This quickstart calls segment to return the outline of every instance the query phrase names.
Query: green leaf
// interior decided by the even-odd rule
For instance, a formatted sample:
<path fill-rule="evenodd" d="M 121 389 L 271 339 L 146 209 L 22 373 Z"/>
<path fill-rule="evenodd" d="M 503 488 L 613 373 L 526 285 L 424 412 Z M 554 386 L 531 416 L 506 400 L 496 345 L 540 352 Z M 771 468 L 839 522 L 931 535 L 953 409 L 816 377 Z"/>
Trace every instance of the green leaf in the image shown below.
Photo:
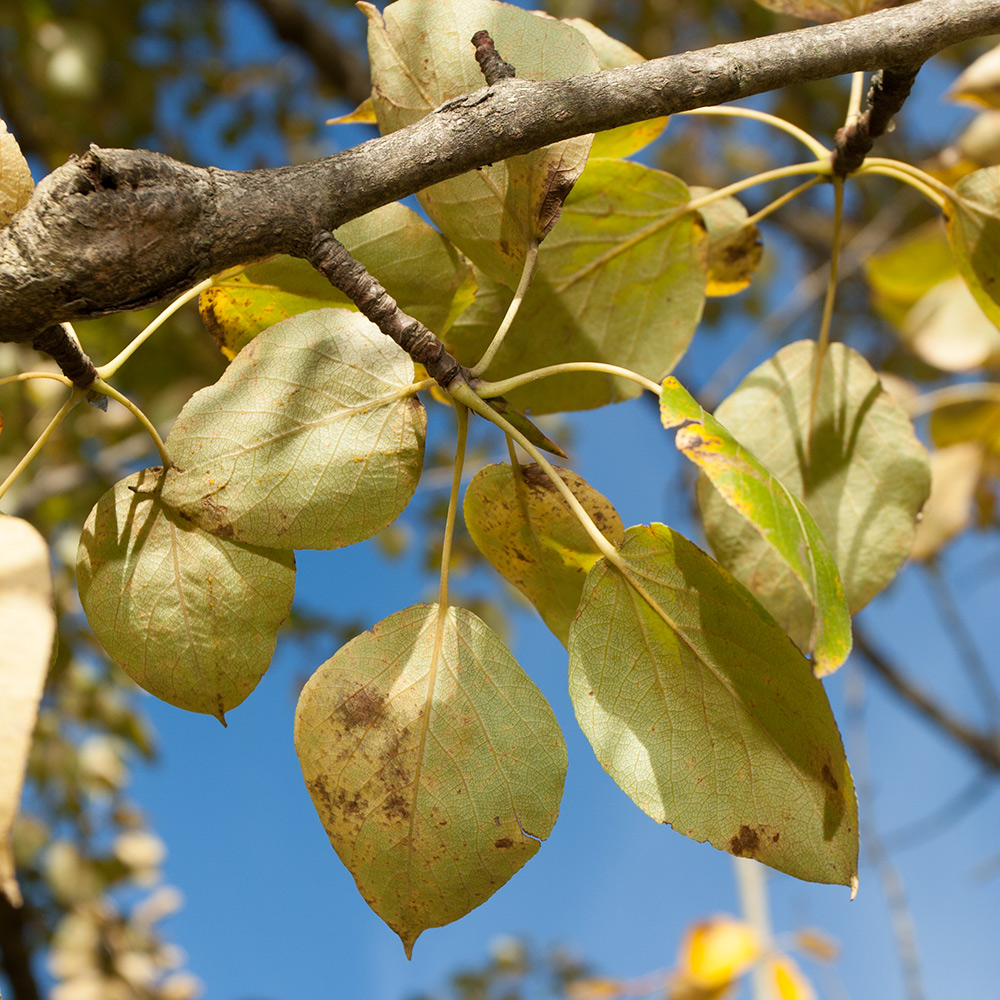
<path fill-rule="evenodd" d="M 808 508 L 835 559 L 850 610 L 855 613 L 888 584 L 911 549 L 917 515 L 929 493 L 929 460 L 905 412 L 882 387 L 876 374 L 859 354 L 841 344 L 831 344 L 824 362 L 811 442 L 807 445 L 810 401 L 815 362 L 815 343 L 806 341 L 790 344 L 752 372 L 716 410 L 716 418 Z M 798 579 L 768 543 L 704 480 L 699 481 L 698 494 L 707 536 L 719 561 L 756 595 L 802 649 L 808 648 L 814 620 L 813 607 Z"/>
<path fill-rule="evenodd" d="M 493 567 L 532 602 L 549 628 L 566 646 L 570 624 L 578 606 L 586 575 L 601 553 L 543 470 L 535 463 L 515 469 L 507 464 L 495 464 L 480 470 L 468 485 L 464 502 L 464 514 L 467 527 L 475 544 Z M 612 504 L 571 470 L 556 470 L 612 545 L 619 545 L 624 537 L 624 527 Z"/>
<path fill-rule="evenodd" d="M 570 692 L 579 722 L 603 767 L 641 809 L 689 837 L 810 881 L 855 885 L 858 847 L 857 805 L 841 740 L 821 682 L 812 673 L 809 664 L 752 596 L 702 551 L 664 525 L 629 527 L 620 554 L 623 571 L 602 559 L 588 575 L 580 608 L 569 633 Z"/>
<path fill-rule="evenodd" d="M 594 135 L 590 155 L 591 160 L 599 158 L 625 158 L 642 149 L 660 137 L 668 124 L 669 118 L 664 116 L 600 132 Z M 582 18 L 564 18 L 564 22 L 582 33 L 594 49 L 599 61 L 600 69 L 605 70 L 632 65 L 646 61 L 639 53 Z"/>
<path fill-rule="evenodd" d="M 38 709 L 52 657 L 56 628 L 49 549 L 39 532 L 26 521 L 5 515 L 0 515 L 0 648 L 0 821 L 0 892 L 13 906 L 20 907 L 22 900 L 16 877 L 15 860 L 10 838 L 19 807 Z"/>
<path fill-rule="evenodd" d="M 966 175 L 956 185 L 954 199 L 945 204 L 944 211 L 948 238 L 959 269 L 979 305 L 994 324 L 1000 326 L 1000 166 L 991 166 Z"/>
<path fill-rule="evenodd" d="M 369 20 L 368 43 L 372 72 L 373 102 L 380 129 L 384 135 L 416 122 L 449 100 L 483 90 L 484 81 L 475 57 L 472 35 L 481 28 L 489 31 L 500 54 L 516 64 L 518 77 L 527 80 L 556 79 L 598 71 L 598 59 L 583 35 L 566 24 L 490 0 L 399 0 L 380 13 L 369 3 L 358 4 Z M 425 189 L 417 197 L 432 221 L 483 271 L 514 289 L 518 283 L 528 245 L 544 237 L 558 217 L 562 201 L 585 166 L 592 136 L 582 136 L 502 161 Z"/>
<path fill-rule="evenodd" d="M 471 303 L 474 286 L 471 268 L 451 244 L 410 209 L 393 202 L 335 230 L 336 237 L 383 284 L 402 309 L 441 337 L 457 313 L 456 298 L 462 307 Z M 357 310 L 355 304 L 303 259 L 277 255 L 267 260 L 231 269 L 215 276 L 212 286 L 199 296 L 201 318 L 224 354 L 230 359 L 264 328 L 298 313 L 329 307 Z"/>
<path fill-rule="evenodd" d="M 804 503 L 784 486 L 762 463 L 740 445 L 719 421 L 706 412 L 675 378 L 665 379 L 660 399 L 661 420 L 666 428 L 678 428 L 675 441 L 679 450 L 702 470 L 719 494 L 760 536 L 797 580 L 808 596 L 814 612 L 807 651 L 813 651 L 817 675 L 830 674 L 846 660 L 851 648 L 851 621 L 839 574 L 826 543 Z"/>
<path fill-rule="evenodd" d="M 674 176 L 633 163 L 601 159 L 590 165 L 568 198 L 559 224 L 540 249 L 535 277 L 488 376 L 495 381 L 544 366 L 574 361 L 596 361 L 623 366 L 659 382 L 676 365 L 688 346 L 701 315 L 706 277 L 706 233 L 699 219 L 685 208 L 690 198 L 686 185 Z M 635 383 L 604 374 L 576 373 L 552 376 L 506 394 L 511 404 L 538 414 L 588 408 L 635 397 L 641 390 Z M 474 365 L 488 345 L 511 299 L 509 291 L 483 277 L 474 305 L 459 317 L 446 339 L 450 348 L 463 363 Z"/>
<path fill-rule="evenodd" d="M 226 538 L 279 548 L 334 548 L 366 539 L 393 521 L 409 503 L 421 473 L 426 418 L 423 406 L 411 393 L 414 366 L 408 356 L 360 314 L 342 310 L 321 310 L 295 316 L 262 332 L 235 358 L 217 383 L 195 394 L 181 412 L 166 443 L 176 468 L 167 474 L 162 498 L 205 529 Z"/>
<path fill-rule="evenodd" d="M 165 504 L 159 494 L 163 470 L 152 467 L 120 481 L 97 502 L 84 526 L 77 558 L 77 577 L 81 602 L 94 633 L 110 655 L 135 682 L 159 698 L 183 709 L 214 715 L 225 723 L 224 713 L 240 704 L 254 689 L 271 661 L 278 628 L 290 612 L 295 574 L 293 554 L 220 539 L 196 527 Z"/>
<path fill-rule="evenodd" d="M 716 297 L 733 295 L 748 287 L 759 266 L 764 251 L 759 229 L 754 225 L 746 225 L 748 214 L 746 208 L 733 196 L 712 201 L 698 210 L 709 236 L 706 295 Z M 710 188 L 692 187 L 689 192 L 693 200 L 711 192 Z"/>
<path fill-rule="evenodd" d="M 454 921 L 487 899 L 534 855 L 555 824 L 567 766 L 565 743 L 549 705 L 495 634 L 480 619 L 465 609 L 418 605 L 396 613 L 347 644 L 319 668 L 303 689 L 296 712 L 295 742 L 305 781 L 334 849 L 351 872 L 364 899 L 401 938 L 408 957 L 421 931 Z"/>

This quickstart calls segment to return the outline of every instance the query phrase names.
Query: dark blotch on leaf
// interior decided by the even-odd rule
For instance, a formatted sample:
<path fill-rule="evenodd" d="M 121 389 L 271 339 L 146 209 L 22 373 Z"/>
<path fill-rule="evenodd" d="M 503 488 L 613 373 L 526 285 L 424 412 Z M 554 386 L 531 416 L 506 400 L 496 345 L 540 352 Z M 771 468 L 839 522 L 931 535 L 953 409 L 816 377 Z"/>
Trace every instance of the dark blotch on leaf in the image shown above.
<path fill-rule="evenodd" d="M 735 856 L 753 856 L 760 846 L 760 836 L 758 832 L 744 823 L 736 835 L 731 838 L 727 845 L 727 850 Z"/>
<path fill-rule="evenodd" d="M 495 846 L 499 849 L 503 849 L 513 847 L 514 843 L 512 839 L 507 837 L 505 837 L 495 841 Z"/>

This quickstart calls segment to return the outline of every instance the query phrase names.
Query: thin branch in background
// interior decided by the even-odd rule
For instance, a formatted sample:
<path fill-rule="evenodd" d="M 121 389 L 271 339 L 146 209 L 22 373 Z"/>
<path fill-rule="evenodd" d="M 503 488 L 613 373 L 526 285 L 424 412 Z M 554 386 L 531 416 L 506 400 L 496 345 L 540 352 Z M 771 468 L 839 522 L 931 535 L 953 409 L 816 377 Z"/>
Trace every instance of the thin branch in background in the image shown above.
<path fill-rule="evenodd" d="M 895 937 L 904 983 L 905 994 L 909 1000 L 925 1000 L 914 921 L 906 899 L 905 886 L 879 835 L 875 821 L 874 792 L 871 777 L 872 771 L 864 717 L 865 699 L 864 681 L 860 670 L 849 664 L 846 685 L 847 717 L 850 735 L 850 755 L 859 803 L 862 850 L 878 874 L 889 909 L 891 926 Z"/>
<path fill-rule="evenodd" d="M 257 9 L 266 17 L 276 35 L 282 40 L 300 50 L 311 62 L 319 78 L 344 97 L 355 104 L 360 104 L 370 96 L 371 88 L 367 67 L 358 58 L 350 46 L 341 41 L 326 24 L 314 18 L 296 0 L 252 0 Z"/>
<path fill-rule="evenodd" d="M 884 841 L 888 850 L 897 851 L 913 847 L 935 838 L 957 824 L 984 801 L 997 787 L 996 775 L 982 770 L 968 784 L 932 811 L 886 834 Z"/>
<path fill-rule="evenodd" d="M 885 656 L 876 649 L 863 627 L 855 619 L 854 626 L 854 648 L 873 672 L 879 676 L 897 695 L 937 728 L 939 732 L 972 754 L 991 771 L 1000 772 L 1000 738 L 993 734 L 980 732 L 940 706 L 938 702 L 908 678 Z"/>
<path fill-rule="evenodd" d="M 976 697 L 982 703 L 990 733 L 1000 733 L 1000 699 L 986 664 L 962 615 L 953 593 L 939 563 L 931 562 L 924 566 L 927 581 L 932 589 L 933 603 L 939 615 L 945 632 L 951 637 L 961 664 L 964 668 Z"/>

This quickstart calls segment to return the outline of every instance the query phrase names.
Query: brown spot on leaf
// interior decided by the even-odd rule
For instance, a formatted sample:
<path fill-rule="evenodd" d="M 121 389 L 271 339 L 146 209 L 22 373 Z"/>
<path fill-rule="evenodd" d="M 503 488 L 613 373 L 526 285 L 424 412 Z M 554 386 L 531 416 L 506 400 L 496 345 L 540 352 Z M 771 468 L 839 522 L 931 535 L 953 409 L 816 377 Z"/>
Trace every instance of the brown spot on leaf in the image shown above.
<path fill-rule="evenodd" d="M 514 843 L 512 839 L 508 837 L 504 837 L 495 841 L 495 846 L 499 849 L 504 849 L 512 847 Z"/>
<path fill-rule="evenodd" d="M 735 856 L 753 856 L 760 846 L 760 836 L 758 831 L 743 823 L 736 835 L 731 838 L 727 845 L 727 851 Z"/>
<path fill-rule="evenodd" d="M 380 692 L 375 691 L 367 687 L 363 687 L 341 704 L 337 711 L 338 716 L 342 721 L 347 732 L 359 726 L 370 727 L 381 717 L 384 711 L 385 701 Z"/>

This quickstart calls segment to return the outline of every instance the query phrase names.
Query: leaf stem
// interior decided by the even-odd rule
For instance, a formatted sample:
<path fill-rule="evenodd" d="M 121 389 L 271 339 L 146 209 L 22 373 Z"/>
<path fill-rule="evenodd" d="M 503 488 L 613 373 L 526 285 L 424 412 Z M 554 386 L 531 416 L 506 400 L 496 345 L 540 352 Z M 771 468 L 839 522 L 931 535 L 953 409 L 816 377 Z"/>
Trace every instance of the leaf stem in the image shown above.
<path fill-rule="evenodd" d="M 743 227 L 755 225 L 772 213 L 817 184 L 821 183 L 824 178 L 816 176 L 775 199 L 742 222 Z"/>
<path fill-rule="evenodd" d="M 823 364 L 828 349 L 830 330 L 838 280 L 838 270 L 842 238 L 844 179 L 838 176 L 833 179 L 835 199 L 832 244 L 828 280 L 819 335 L 817 341 L 814 369 L 809 404 L 809 413 L 805 445 L 806 463 L 810 459 L 815 417 L 820 389 Z"/>
<path fill-rule="evenodd" d="M 439 615 L 443 615 L 448 606 L 449 573 L 453 538 L 457 512 L 458 499 L 461 488 L 468 429 L 468 407 L 457 403 L 455 407 L 457 423 L 457 437 L 456 452 L 442 548 L 439 605 Z"/>
<path fill-rule="evenodd" d="M 735 194 L 754 186 L 789 177 L 809 173 L 815 174 L 819 178 L 830 176 L 832 170 L 829 163 L 821 161 L 812 161 L 803 163 L 789 165 L 762 172 L 713 191 L 689 201 L 683 208 L 684 212 L 695 211 L 713 202 Z"/>
<path fill-rule="evenodd" d="M 517 289 L 504 317 L 490 344 L 478 362 L 469 372 L 470 376 L 477 377 L 486 371 L 500 349 L 525 297 L 536 267 L 539 248 L 539 244 L 536 239 L 528 245 L 525 260 Z"/>
<path fill-rule="evenodd" d="M 1000 384 L 992 382 L 972 382 L 946 386 L 923 394 L 903 404 L 908 414 L 913 418 L 941 409 L 966 402 L 985 401 L 1000 403 Z"/>
<path fill-rule="evenodd" d="M 658 396 L 662 387 L 657 383 L 635 372 L 619 366 L 598 362 L 588 362 L 582 361 L 564 363 L 547 366 L 494 382 L 482 381 L 476 386 L 476 393 L 480 398 L 487 399 L 500 396 L 537 380 L 555 375 L 573 372 L 595 372 L 615 375 L 632 381 Z"/>
<path fill-rule="evenodd" d="M 87 391 L 74 387 L 69 397 L 51 419 L 39 436 L 26 453 L 6 478 L 0 485 L 0 499 L 4 495 L 21 473 L 38 453 L 63 420 L 78 402 L 85 397 Z"/>
<path fill-rule="evenodd" d="M 864 72 L 854 72 L 851 78 L 851 87 L 845 123 L 845 127 L 849 128 L 856 125 L 861 115 L 861 104 L 864 86 Z"/>
<path fill-rule="evenodd" d="M 935 204 L 939 209 L 943 209 L 947 203 L 953 201 L 956 196 L 952 189 L 925 172 L 911 165 L 888 158 L 869 157 L 852 176 L 859 177 L 866 174 L 883 175 L 908 184 Z"/>
<path fill-rule="evenodd" d="M 627 574 L 627 569 L 615 548 L 602 533 L 577 498 L 541 452 L 526 437 L 504 418 L 490 407 L 466 382 L 457 380 L 448 388 L 455 399 L 501 429 L 518 443 L 525 452 L 541 467 L 591 538 L 600 553 L 612 564 L 622 572 Z"/>
<path fill-rule="evenodd" d="M 71 387 L 73 384 L 71 380 L 61 373 L 38 371 L 31 371 L 0 378 L 0 387 L 13 383 L 35 379 L 47 379 L 54 380 Z"/>
<path fill-rule="evenodd" d="M 164 469 L 171 468 L 173 464 L 166 449 L 163 441 L 153 424 L 140 408 L 123 394 L 105 381 L 102 376 L 93 382 L 90 388 L 117 401 L 132 413 L 147 431 L 151 437 L 158 452 Z"/>
<path fill-rule="evenodd" d="M 158 328 L 182 306 L 205 290 L 212 286 L 214 278 L 207 278 L 176 298 L 157 316 L 112 360 L 97 368 L 99 379 L 109 379 Z"/>
<path fill-rule="evenodd" d="M 812 135 L 795 125 L 781 118 L 768 113 L 748 108 L 733 106 L 716 106 L 696 109 L 679 113 L 685 115 L 703 115 L 725 117 L 736 117 L 758 121 L 772 126 L 785 132 L 802 143 L 820 160 L 830 157 L 831 151 Z"/>

